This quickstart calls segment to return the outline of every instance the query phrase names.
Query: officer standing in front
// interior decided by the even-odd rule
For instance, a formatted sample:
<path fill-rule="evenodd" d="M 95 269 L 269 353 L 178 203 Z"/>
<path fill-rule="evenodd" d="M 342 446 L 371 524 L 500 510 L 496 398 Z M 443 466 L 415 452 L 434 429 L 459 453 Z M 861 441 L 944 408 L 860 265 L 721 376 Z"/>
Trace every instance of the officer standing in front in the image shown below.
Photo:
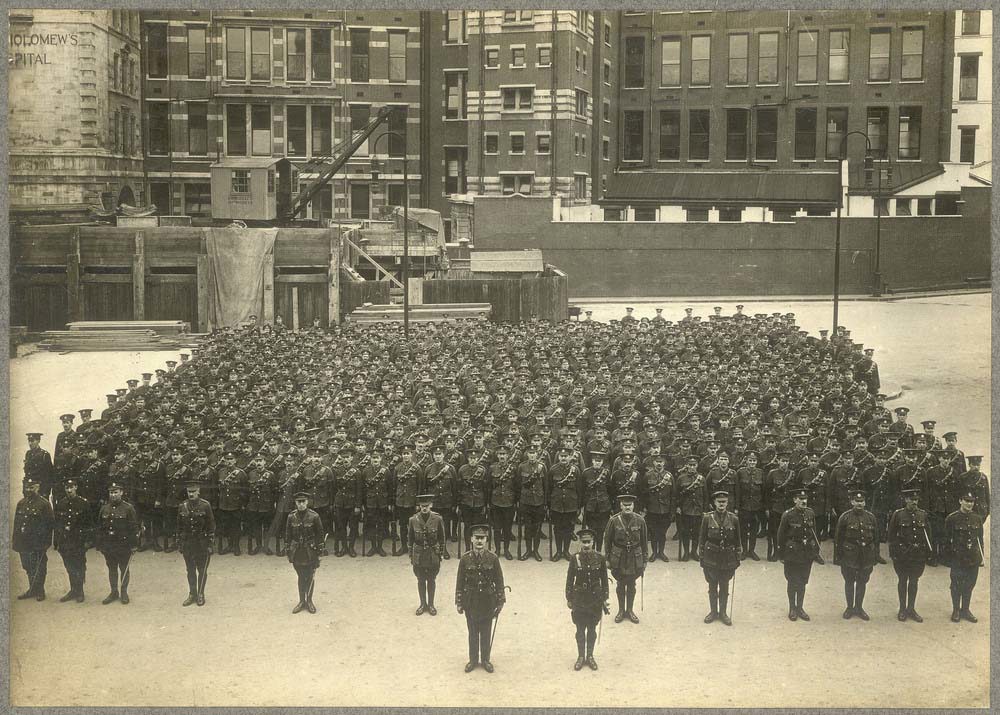
<path fill-rule="evenodd" d="M 794 506 L 783 513 L 778 527 L 776 539 L 778 554 L 784 563 L 784 574 L 786 579 L 789 604 L 788 619 L 794 621 L 799 619 L 809 622 L 810 618 L 803 608 L 805 590 L 808 583 L 813 562 L 824 564 L 825 562 L 819 553 L 819 544 L 815 529 L 816 525 L 815 513 L 807 505 L 809 491 L 801 488 L 792 492 Z"/>
<path fill-rule="evenodd" d="M 139 518 L 133 506 L 123 500 L 124 489 L 120 483 L 115 482 L 109 485 L 109 502 L 103 505 L 100 511 L 96 544 L 97 550 L 104 555 L 111 589 L 109 595 L 103 599 L 102 604 L 107 605 L 119 599 L 124 605 L 129 603 L 128 591 L 130 562 L 139 545 L 140 529 Z M 119 574 L 121 579 L 119 588 Z"/>
<path fill-rule="evenodd" d="M 905 506 L 895 511 L 889 521 L 887 539 L 894 569 L 898 577 L 897 588 L 899 603 L 898 621 L 903 621 L 909 619 L 919 623 L 924 619 L 914 610 L 919 580 L 923 573 L 931 552 L 928 530 L 929 522 L 926 512 L 918 507 L 920 490 L 915 488 L 902 491 Z"/>
<path fill-rule="evenodd" d="M 91 511 L 89 503 L 77 494 L 77 484 L 75 479 L 69 478 L 63 482 L 63 498 L 57 502 L 54 510 L 55 526 L 53 545 L 61 556 L 68 575 L 70 587 L 68 592 L 60 598 L 60 602 L 76 601 L 83 602 L 86 570 L 86 552 L 88 541 L 92 536 Z"/>
<path fill-rule="evenodd" d="M 495 671 L 490 659 L 491 649 L 491 624 L 499 615 L 505 603 L 505 586 L 499 557 L 486 548 L 489 526 L 475 524 L 472 528 L 472 549 L 461 556 L 458 568 L 456 588 L 456 606 L 459 614 L 465 614 L 467 623 L 469 660 L 464 669 L 468 674 L 480 663 L 489 674 Z"/>
<path fill-rule="evenodd" d="M 441 515 L 431 510 L 434 494 L 423 494 L 416 497 L 419 511 L 409 518 L 407 533 L 410 559 L 414 574 L 417 578 L 420 605 L 414 614 L 418 616 L 426 612 L 434 617 L 437 613 L 434 603 L 436 587 L 436 578 L 439 572 L 442 555 L 446 547 L 444 522 Z"/>
<path fill-rule="evenodd" d="M 984 565 L 983 552 L 983 518 L 975 509 L 975 495 L 969 491 L 959 496 L 959 509 L 948 516 L 945 525 L 950 562 L 951 592 L 953 607 L 950 621 L 957 622 L 963 619 L 975 624 L 978 620 L 970 610 L 971 597 L 978 578 L 978 569 Z"/>
<path fill-rule="evenodd" d="M 39 601 L 45 600 L 45 583 L 47 572 L 47 550 L 52 543 L 54 519 L 53 511 L 47 499 L 41 496 L 40 491 L 41 484 L 35 477 L 26 476 L 23 482 L 24 496 L 17 504 L 14 518 L 12 542 L 12 550 L 19 553 L 21 564 L 29 579 L 28 590 L 18 596 L 18 601 L 34 597 Z"/>
<path fill-rule="evenodd" d="M 300 490 L 294 496 L 295 509 L 287 516 L 285 532 L 286 553 L 298 576 L 299 603 L 292 610 L 294 615 L 305 609 L 314 615 L 317 610 L 312 600 L 315 572 L 320 564 L 320 552 L 325 543 L 326 538 L 320 516 L 308 507 L 309 493 Z"/>
<path fill-rule="evenodd" d="M 618 603 L 618 612 L 615 617 L 615 623 L 621 623 L 626 617 L 633 623 L 639 623 L 639 619 L 634 613 L 633 608 L 636 590 L 636 581 L 643 576 L 646 564 L 648 536 L 647 527 L 644 518 L 634 512 L 636 497 L 630 494 L 620 494 L 618 498 L 621 510 L 610 518 L 605 533 L 604 552 L 607 556 L 609 568 L 617 583 L 616 592 Z"/>
<path fill-rule="evenodd" d="M 579 655 L 573 669 L 580 671 L 585 663 L 593 670 L 599 669 L 593 655 L 597 634 L 596 630 L 604 613 L 609 613 L 609 589 L 607 563 L 606 559 L 595 547 L 595 531 L 585 527 L 576 533 L 582 548 L 571 558 L 568 568 L 566 583 L 566 594 L 567 606 L 571 609 L 572 619 L 576 627 L 576 641 Z"/>
<path fill-rule="evenodd" d="M 740 532 L 740 523 L 737 516 L 728 511 L 729 493 L 724 490 L 716 490 L 712 496 L 714 510 L 703 516 L 700 528 L 699 542 L 702 546 L 701 563 L 705 578 L 709 585 L 710 612 L 704 619 L 705 623 L 711 623 L 718 619 L 729 627 L 733 623 L 726 610 L 729 596 L 729 584 L 735 575 L 735 571 L 740 565 L 742 554 L 742 538 Z"/>
<path fill-rule="evenodd" d="M 207 575 L 208 564 L 212 553 L 215 536 L 215 521 L 213 511 L 208 501 L 200 497 L 200 482 L 192 481 L 186 485 L 187 499 L 180 504 L 177 511 L 177 526 L 176 531 L 179 549 L 184 558 L 189 588 L 189 593 L 182 605 L 186 607 L 196 603 L 199 607 L 205 604 L 204 591 Z"/>
<path fill-rule="evenodd" d="M 845 587 L 846 608 L 842 618 L 849 619 L 855 615 L 865 621 L 871 619 L 863 607 L 867 584 L 878 558 L 878 527 L 875 515 L 865 509 L 865 492 L 861 489 L 853 489 L 849 495 L 851 508 L 841 514 L 836 525 L 834 540 L 834 565 L 840 565 Z"/>

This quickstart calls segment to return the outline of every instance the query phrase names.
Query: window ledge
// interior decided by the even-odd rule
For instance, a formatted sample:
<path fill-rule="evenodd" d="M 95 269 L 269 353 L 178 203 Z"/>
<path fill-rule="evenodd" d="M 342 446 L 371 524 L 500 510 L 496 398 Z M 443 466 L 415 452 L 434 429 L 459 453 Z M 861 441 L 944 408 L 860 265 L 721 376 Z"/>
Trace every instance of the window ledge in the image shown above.
<path fill-rule="evenodd" d="M 922 79 L 903 79 L 905 80 L 900 80 L 900 84 L 924 84 L 926 80 Z"/>
<path fill-rule="evenodd" d="M 749 161 L 746 159 L 724 159 L 724 163 L 739 164 L 745 164 Z"/>
<path fill-rule="evenodd" d="M 450 42 L 446 40 L 442 42 L 442 46 L 468 46 L 468 41 L 462 42 Z"/>
<path fill-rule="evenodd" d="M 679 85 L 661 85 L 657 88 L 659 89 L 664 90 L 674 90 L 681 89 L 682 85 L 677 84 Z"/>
<path fill-rule="evenodd" d="M 647 88 L 645 86 L 633 87 L 624 87 L 623 85 L 622 89 L 627 91 L 632 90 L 643 90 Z"/>
<path fill-rule="evenodd" d="M 453 118 L 449 118 L 445 117 L 442 121 L 449 122 L 467 122 L 469 118 L 465 117 Z"/>
<path fill-rule="evenodd" d="M 745 83 L 743 84 L 728 84 L 724 85 L 728 88 L 747 88 L 751 85 Z"/>
<path fill-rule="evenodd" d="M 543 68 L 551 68 L 552 64 L 550 63 L 548 64 L 536 64 L 536 68 L 540 69 Z"/>
<path fill-rule="evenodd" d="M 677 164 L 681 163 L 681 159 L 657 159 L 658 164 L 659 163 L 672 163 Z"/>
<path fill-rule="evenodd" d="M 867 80 L 865 84 L 872 85 L 889 85 L 892 83 L 891 80 Z"/>
<path fill-rule="evenodd" d="M 484 150 L 484 156 L 499 156 L 499 154 L 497 153 L 493 153 L 485 152 Z"/>
<path fill-rule="evenodd" d="M 848 81 L 828 81 L 826 86 L 850 86 L 851 83 Z"/>
<path fill-rule="evenodd" d="M 756 82 L 755 87 L 781 87 L 780 83 L 775 82 L 777 83 L 757 83 Z"/>
<path fill-rule="evenodd" d="M 818 81 L 814 81 L 806 82 L 796 81 L 794 86 L 817 86 L 820 84 Z"/>
<path fill-rule="evenodd" d="M 711 88 L 711 84 L 698 84 L 698 85 L 691 83 L 693 84 L 689 84 L 689 87 L 693 89 L 699 89 L 703 88 L 705 89 L 709 89 Z"/>
<path fill-rule="evenodd" d="M 767 159 L 755 158 L 753 163 L 760 163 L 777 164 L 779 160 L 775 159 Z"/>
<path fill-rule="evenodd" d="M 919 163 L 923 160 L 920 158 L 897 158 L 894 163 Z M 887 187 L 882 187 L 885 188 Z"/>
<path fill-rule="evenodd" d="M 495 66 L 491 66 L 487 65 L 483 67 L 486 70 L 495 70 L 499 69 L 499 65 Z"/>

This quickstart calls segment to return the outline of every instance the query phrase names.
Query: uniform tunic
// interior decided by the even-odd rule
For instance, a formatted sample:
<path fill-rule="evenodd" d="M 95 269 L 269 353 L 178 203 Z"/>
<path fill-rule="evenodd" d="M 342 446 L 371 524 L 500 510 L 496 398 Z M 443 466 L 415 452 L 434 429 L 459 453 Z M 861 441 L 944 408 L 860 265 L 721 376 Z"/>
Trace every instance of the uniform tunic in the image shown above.
<path fill-rule="evenodd" d="M 609 520 L 605 532 L 604 551 L 608 559 L 608 565 L 616 579 L 623 577 L 639 578 L 643 573 L 646 565 L 646 555 L 648 539 L 647 527 L 644 518 L 636 513 L 628 514 L 620 512 Z"/>
<path fill-rule="evenodd" d="M 445 545 L 445 538 L 444 523 L 440 514 L 433 511 L 426 515 L 418 513 L 410 517 L 408 521 L 408 537 L 410 561 L 415 575 L 419 577 L 434 577 L 439 573 L 441 556 Z"/>
<path fill-rule="evenodd" d="M 45 552 L 52 543 L 54 523 L 54 515 L 48 500 L 38 494 L 29 494 L 19 501 L 16 507 L 13 524 L 12 547 L 14 551 L 19 553 L 22 566 L 29 577 L 29 588 L 43 592 L 47 571 L 47 557 Z"/>
<path fill-rule="evenodd" d="M 700 529 L 701 563 L 707 580 L 728 580 L 732 578 L 741 561 L 742 544 L 739 520 L 735 514 L 727 511 L 720 515 L 716 510 L 703 516 Z"/>
<path fill-rule="evenodd" d="M 319 567 L 320 562 L 319 555 L 324 542 L 324 535 L 322 522 L 318 514 L 311 509 L 307 509 L 303 512 L 296 510 L 289 514 L 286 521 L 285 534 L 288 559 L 294 566 L 314 569 Z"/>
<path fill-rule="evenodd" d="M 897 571 L 904 567 L 911 575 L 919 577 L 922 573 L 930 552 L 926 530 L 929 524 L 926 512 L 919 508 L 912 510 L 904 508 L 895 511 L 889 521 L 887 537 L 890 555 Z"/>
<path fill-rule="evenodd" d="M 863 509 L 857 510 L 852 508 L 839 516 L 834 538 L 835 560 L 843 570 L 870 571 L 877 562 L 878 556 L 877 524 L 875 514 Z"/>
<path fill-rule="evenodd" d="M 574 555 L 569 562 L 565 589 L 567 601 L 571 604 L 572 621 L 577 625 L 595 625 L 600 621 L 605 603 L 609 597 L 609 584 L 607 562 L 605 557 L 594 549 L 587 552 L 581 551 Z"/>
<path fill-rule="evenodd" d="M 815 533 L 815 514 L 812 509 L 794 507 L 785 511 L 782 515 L 777 534 L 777 542 L 778 554 L 784 561 L 785 576 L 790 582 L 802 584 L 808 583 L 812 563 L 819 554 L 819 547 Z"/>

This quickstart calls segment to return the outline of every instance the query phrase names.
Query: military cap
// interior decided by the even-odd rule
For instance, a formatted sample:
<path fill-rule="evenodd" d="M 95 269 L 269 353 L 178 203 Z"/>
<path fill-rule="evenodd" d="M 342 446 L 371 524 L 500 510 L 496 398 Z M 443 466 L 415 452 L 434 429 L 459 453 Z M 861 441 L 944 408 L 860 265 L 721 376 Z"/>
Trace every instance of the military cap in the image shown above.
<path fill-rule="evenodd" d="M 177 365 L 177 361 L 171 360 L 167 360 L 165 364 L 170 368 L 172 368 L 176 366 Z"/>
<path fill-rule="evenodd" d="M 119 397 L 121 397 L 125 395 L 129 391 L 125 388 L 116 388 L 116 392 Z"/>
<path fill-rule="evenodd" d="M 415 497 L 416 501 L 420 504 L 432 503 L 436 495 L 432 494 L 422 494 Z"/>
<path fill-rule="evenodd" d="M 299 491 L 294 494 L 294 499 L 297 500 L 303 499 L 307 499 L 311 498 L 311 494 L 306 491 Z"/>
<path fill-rule="evenodd" d="M 982 464 L 983 457 L 979 455 L 971 455 L 966 457 L 967 461 L 970 466 L 978 466 Z"/>
<path fill-rule="evenodd" d="M 866 498 L 863 490 L 859 489 L 853 489 L 849 491 L 849 496 L 851 500 L 859 500 L 857 499 L 863 500 Z"/>
<path fill-rule="evenodd" d="M 68 413 L 61 415 L 59 419 L 62 421 L 66 422 L 67 421 L 71 422 L 75 420 L 75 415 L 71 413 Z"/>
<path fill-rule="evenodd" d="M 142 373 L 142 379 L 145 381 L 150 381 L 153 375 L 152 373 L 145 372 L 147 373 Z"/>
<path fill-rule="evenodd" d="M 729 492 L 726 490 L 718 490 L 712 493 L 712 499 L 715 500 L 720 498 L 724 498 L 729 499 Z"/>
<path fill-rule="evenodd" d="M 106 398 L 109 402 L 113 402 L 117 401 L 119 395 L 115 394 L 108 394 L 107 393 Z"/>
<path fill-rule="evenodd" d="M 108 490 L 109 492 L 117 490 L 121 491 L 125 490 L 122 484 L 118 482 L 111 482 L 108 486 Z"/>
<path fill-rule="evenodd" d="M 621 494 L 616 498 L 620 502 L 636 502 L 636 496 L 632 494 Z"/>
<path fill-rule="evenodd" d="M 44 433 L 36 432 L 30 432 L 26 433 L 29 440 L 40 440 Z"/>
<path fill-rule="evenodd" d="M 126 384 L 133 387 L 138 385 L 139 381 L 138 379 L 133 378 L 131 379 L 126 380 Z"/>
<path fill-rule="evenodd" d="M 79 415 L 80 414 L 82 418 L 88 418 L 92 415 L 93 411 L 91 408 L 84 408 L 79 411 Z"/>
<path fill-rule="evenodd" d="M 901 406 L 894 409 L 894 413 L 897 415 L 908 415 L 910 410 L 906 407 Z"/>
<path fill-rule="evenodd" d="M 186 482 L 184 487 L 189 490 L 200 489 L 207 485 L 203 482 L 198 480 L 193 479 Z"/>
<path fill-rule="evenodd" d="M 582 540 L 585 537 L 595 538 L 595 532 L 593 529 L 584 527 L 580 529 L 577 533 L 577 537 Z"/>
<path fill-rule="evenodd" d="M 974 494 L 969 491 L 965 491 L 959 495 L 959 501 L 966 501 L 975 502 L 976 499 Z"/>
<path fill-rule="evenodd" d="M 809 494 L 809 490 L 802 488 L 792 490 L 792 496 L 800 498 L 808 498 Z"/>
<path fill-rule="evenodd" d="M 923 420 L 920 424 L 926 429 L 933 429 L 936 425 L 936 420 L 928 419 L 929 420 Z"/>
<path fill-rule="evenodd" d="M 954 431 L 950 431 L 943 434 L 942 437 L 946 440 L 950 440 L 957 439 L 958 434 Z"/>
<path fill-rule="evenodd" d="M 470 527 L 470 533 L 474 536 L 488 536 L 490 529 L 489 525 L 481 524 L 477 524 Z"/>

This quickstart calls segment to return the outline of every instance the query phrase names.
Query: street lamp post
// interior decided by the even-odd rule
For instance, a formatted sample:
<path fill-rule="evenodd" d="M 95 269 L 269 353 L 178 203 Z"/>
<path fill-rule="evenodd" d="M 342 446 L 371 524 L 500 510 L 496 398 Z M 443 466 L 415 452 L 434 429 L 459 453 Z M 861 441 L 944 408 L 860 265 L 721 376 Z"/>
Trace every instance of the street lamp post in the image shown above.
<path fill-rule="evenodd" d="M 403 289 L 403 307 L 404 339 L 409 340 L 409 294 L 408 290 L 409 280 L 408 205 L 409 201 L 408 182 L 408 166 L 406 137 L 398 132 L 386 131 L 375 139 L 372 145 L 372 156 L 376 155 L 376 148 L 380 140 L 386 136 L 392 136 L 402 142 L 403 150 L 402 160 L 403 164 L 404 193 L 403 214 L 404 221 L 403 236 L 402 277 Z M 378 160 L 374 158 L 371 161 L 371 174 L 373 183 L 379 179 Z"/>
<path fill-rule="evenodd" d="M 880 268 L 880 239 L 881 235 L 880 226 L 880 221 L 882 213 L 882 181 L 883 171 L 880 165 L 878 172 L 878 177 L 876 199 L 875 203 L 876 219 L 876 236 L 873 296 L 879 298 L 882 294 L 882 276 Z M 890 159 L 885 169 L 887 185 L 891 188 L 893 167 Z"/>
<path fill-rule="evenodd" d="M 834 267 L 833 320 L 831 335 L 834 339 L 838 336 L 839 306 L 841 227 L 842 210 L 844 193 L 843 186 L 843 164 L 846 158 L 845 153 L 848 138 L 853 135 L 860 135 L 866 139 L 866 152 L 864 168 L 866 184 L 870 184 L 873 161 L 871 153 L 871 143 L 867 134 L 859 130 L 855 130 L 847 133 L 841 138 L 838 150 L 838 196 L 836 220 Z"/>

